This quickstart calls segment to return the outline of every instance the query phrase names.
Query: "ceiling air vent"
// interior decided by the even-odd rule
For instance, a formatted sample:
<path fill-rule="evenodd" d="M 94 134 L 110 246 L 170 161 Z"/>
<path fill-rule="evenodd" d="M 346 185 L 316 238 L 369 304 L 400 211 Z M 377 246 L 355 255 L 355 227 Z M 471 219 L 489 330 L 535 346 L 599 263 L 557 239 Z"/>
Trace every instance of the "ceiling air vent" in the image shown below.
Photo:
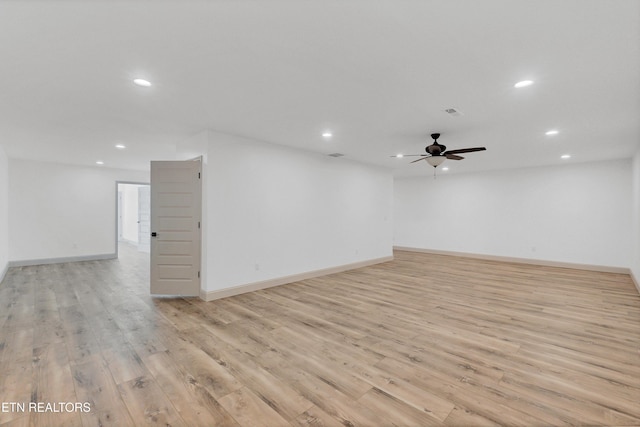
<path fill-rule="evenodd" d="M 451 116 L 454 117 L 458 117 L 463 115 L 463 114 L 459 109 L 451 107 L 444 110 L 447 113 Z"/>
<path fill-rule="evenodd" d="M 341 157 L 345 155 L 341 153 L 330 153 L 332 154 L 328 154 L 328 156 L 335 157 Z"/>

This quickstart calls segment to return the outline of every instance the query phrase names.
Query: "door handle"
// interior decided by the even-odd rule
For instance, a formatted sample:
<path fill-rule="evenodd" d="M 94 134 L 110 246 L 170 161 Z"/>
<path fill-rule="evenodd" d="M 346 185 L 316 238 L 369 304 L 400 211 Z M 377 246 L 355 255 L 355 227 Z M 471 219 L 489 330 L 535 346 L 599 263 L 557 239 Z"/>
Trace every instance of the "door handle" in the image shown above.
<path fill-rule="evenodd" d="M 151 237 L 157 237 L 157 232 L 152 232 L 151 235 Z"/>

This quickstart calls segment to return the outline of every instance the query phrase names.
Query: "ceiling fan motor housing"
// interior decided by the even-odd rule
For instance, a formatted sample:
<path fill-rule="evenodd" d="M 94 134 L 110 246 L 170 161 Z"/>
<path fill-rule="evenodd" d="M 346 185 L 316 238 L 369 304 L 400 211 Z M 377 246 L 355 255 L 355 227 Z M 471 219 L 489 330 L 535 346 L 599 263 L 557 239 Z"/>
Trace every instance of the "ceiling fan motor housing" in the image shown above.
<path fill-rule="evenodd" d="M 446 146 L 443 145 L 438 143 L 437 140 L 440 136 L 440 133 L 432 133 L 431 136 L 433 138 L 434 142 L 430 145 L 425 148 L 425 151 L 429 154 L 433 156 L 437 156 L 444 152 L 446 150 Z"/>

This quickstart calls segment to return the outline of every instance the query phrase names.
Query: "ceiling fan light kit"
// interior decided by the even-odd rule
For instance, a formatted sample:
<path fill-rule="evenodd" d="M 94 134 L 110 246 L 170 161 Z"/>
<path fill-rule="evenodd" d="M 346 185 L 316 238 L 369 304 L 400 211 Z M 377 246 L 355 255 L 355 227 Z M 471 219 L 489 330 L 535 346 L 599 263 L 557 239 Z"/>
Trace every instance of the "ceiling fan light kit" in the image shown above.
<path fill-rule="evenodd" d="M 446 157 L 439 155 L 437 156 L 427 157 L 426 159 L 429 164 L 435 168 L 436 167 L 443 163 L 446 159 Z"/>

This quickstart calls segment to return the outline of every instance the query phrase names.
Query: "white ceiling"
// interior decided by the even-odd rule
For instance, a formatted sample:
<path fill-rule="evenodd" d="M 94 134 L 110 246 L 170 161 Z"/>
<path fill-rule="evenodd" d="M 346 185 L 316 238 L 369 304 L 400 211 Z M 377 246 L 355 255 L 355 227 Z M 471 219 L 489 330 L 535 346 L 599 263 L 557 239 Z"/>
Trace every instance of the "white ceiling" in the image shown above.
<path fill-rule="evenodd" d="M 396 175 L 432 174 L 425 162 L 411 165 L 408 160 L 389 157 L 397 153 L 423 153 L 431 132 L 442 132 L 441 143 L 452 149 L 483 145 L 488 151 L 467 154 L 465 161 L 447 161 L 449 173 L 561 163 L 560 154 L 571 153 L 571 162 L 629 157 L 640 143 L 640 0 L 362 0 L 76 1 L 4 1 L 0 2 L 0 143 L 11 157 L 92 165 L 100 158 L 107 166 L 146 170 L 150 159 L 172 159 L 176 143 L 207 128 L 326 154 L 338 151 L 353 160 L 394 168 Z M 131 83 L 136 76 L 150 80 L 154 86 L 145 89 Z M 452 118 L 442 110 L 457 107 L 465 115 Z M 517 90 L 513 84 L 527 78 L 536 84 Z M 328 128 L 335 137 L 327 143 L 320 135 Z M 544 136 L 549 128 L 561 131 L 556 137 Z M 126 143 L 127 150 L 115 150 L 116 143 Z"/>

